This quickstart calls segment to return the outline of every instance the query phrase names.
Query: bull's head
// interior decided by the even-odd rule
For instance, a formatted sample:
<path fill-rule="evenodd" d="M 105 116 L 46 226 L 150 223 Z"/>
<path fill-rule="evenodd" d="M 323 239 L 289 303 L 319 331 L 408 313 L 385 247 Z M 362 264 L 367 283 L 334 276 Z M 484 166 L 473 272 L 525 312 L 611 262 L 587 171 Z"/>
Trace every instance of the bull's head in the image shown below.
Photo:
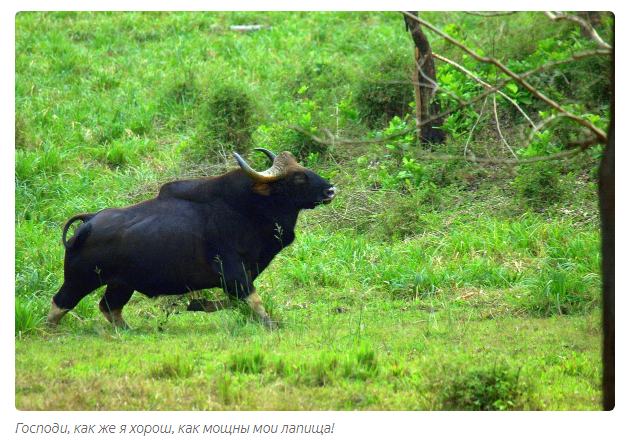
<path fill-rule="evenodd" d="M 253 182 L 252 187 L 255 192 L 262 196 L 273 196 L 280 195 L 292 200 L 302 208 L 313 208 L 320 204 L 328 204 L 333 200 L 337 189 L 316 173 L 299 165 L 295 158 L 290 152 L 284 151 L 277 156 L 269 150 L 262 148 L 254 148 L 265 153 L 273 163 L 272 167 L 262 172 L 258 172 L 252 169 L 235 151 L 234 155 L 242 170 Z"/>

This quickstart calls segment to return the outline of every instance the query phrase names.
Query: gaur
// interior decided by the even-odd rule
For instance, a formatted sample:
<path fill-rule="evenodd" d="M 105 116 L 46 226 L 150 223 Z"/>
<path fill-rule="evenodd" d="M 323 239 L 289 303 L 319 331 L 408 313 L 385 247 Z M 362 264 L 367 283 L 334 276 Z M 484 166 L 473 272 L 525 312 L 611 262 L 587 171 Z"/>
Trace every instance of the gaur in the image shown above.
<path fill-rule="evenodd" d="M 273 166 L 262 172 L 255 171 L 237 153 L 233 153 L 240 168 L 219 176 L 170 182 L 163 185 L 156 197 L 125 207 L 110 208 L 94 213 L 77 214 L 68 220 L 63 230 L 62 241 L 65 247 L 64 283 L 52 300 L 47 322 L 53 326 L 84 297 L 101 286 L 107 286 L 98 307 L 109 322 L 118 327 L 129 328 L 121 313 L 135 290 L 149 297 L 161 295 L 178 295 L 198 290 L 217 287 L 223 288 L 231 298 L 245 301 L 262 321 L 275 328 L 253 283 L 281 250 L 291 244 L 295 237 L 294 230 L 300 210 L 330 203 L 336 195 L 336 189 L 318 174 L 301 166 L 290 152 L 282 152 L 277 156 L 264 148 L 255 148 L 270 157 Z M 210 303 L 206 311 L 213 311 L 235 303 L 230 300 Z M 71 224 L 78 220 L 82 222 L 67 241 L 66 236 Z M 197 309 L 192 302 L 188 309 Z"/>

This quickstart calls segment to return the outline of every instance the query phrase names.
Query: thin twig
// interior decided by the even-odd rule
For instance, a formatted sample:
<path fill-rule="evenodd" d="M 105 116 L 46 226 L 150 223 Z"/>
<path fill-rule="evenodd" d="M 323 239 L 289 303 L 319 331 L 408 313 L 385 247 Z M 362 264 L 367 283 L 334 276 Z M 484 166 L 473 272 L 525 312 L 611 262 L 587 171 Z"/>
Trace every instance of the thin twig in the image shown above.
<path fill-rule="evenodd" d="M 430 89 L 432 89 L 435 87 L 434 85 L 422 83 L 412 80 L 409 79 L 408 81 L 382 81 L 376 82 L 376 84 L 381 85 L 385 85 L 404 84 L 409 85 L 409 84 Z"/>
<path fill-rule="evenodd" d="M 433 56 L 437 59 L 441 60 L 457 68 L 465 73 L 473 79 L 483 85 L 487 87 L 492 87 L 483 81 L 468 70 L 463 67 L 457 63 L 439 55 L 433 52 Z M 498 93 L 514 105 L 522 115 L 523 115 L 533 128 L 535 128 L 535 125 L 530 118 L 518 105 L 515 101 L 499 90 Z"/>
<path fill-rule="evenodd" d="M 577 24 L 586 30 L 590 35 L 593 40 L 602 48 L 608 50 L 612 50 L 611 46 L 605 42 L 603 40 L 592 26 L 592 25 L 579 17 L 573 15 L 562 13 L 556 11 L 555 14 L 549 11 L 544 11 L 544 14 L 550 19 L 555 21 L 560 20 L 566 20 Z"/>
<path fill-rule="evenodd" d="M 497 112 L 496 95 L 497 94 L 493 93 L 493 106 L 495 119 L 498 132 L 501 139 L 504 144 L 509 150 L 514 157 L 514 158 L 518 159 L 518 158 L 512 149 L 508 144 L 503 135 L 501 131 L 498 117 Z"/>
<path fill-rule="evenodd" d="M 553 108 L 561 112 L 567 112 L 569 118 L 575 121 L 595 134 L 600 143 L 605 143 L 607 139 L 606 133 L 594 125 L 588 120 L 579 116 L 569 113 L 563 109 L 561 105 L 549 98 L 534 87 L 499 61 L 493 57 L 486 56 L 482 56 L 465 45 L 446 34 L 429 23 L 405 11 L 401 11 L 402 14 L 420 23 L 461 49 L 468 54 L 480 62 L 491 63 L 511 78 L 517 81 L 533 94 L 537 98 L 543 101 Z"/>
<path fill-rule="evenodd" d="M 532 130 L 528 138 L 528 142 L 531 142 L 537 133 L 539 133 L 543 127 L 560 118 L 562 118 L 566 117 L 566 114 L 556 114 L 550 116 L 544 120 L 540 122 L 536 128 Z"/>
<path fill-rule="evenodd" d="M 482 158 L 463 156 L 456 156 L 436 154 L 431 154 L 417 157 L 418 160 L 443 161 L 459 160 L 476 163 L 502 165 L 518 165 L 546 161 L 556 160 L 576 155 L 586 151 L 592 146 L 601 142 L 594 136 L 585 140 L 577 142 L 573 142 L 566 145 L 568 147 L 578 147 L 577 149 L 565 151 L 545 156 L 541 156 L 523 159 L 488 158 Z"/>
<path fill-rule="evenodd" d="M 415 66 L 416 64 L 417 69 L 424 79 L 429 82 L 432 86 L 432 90 L 430 96 L 430 98 L 434 98 L 435 95 L 438 88 L 438 84 L 433 80 L 430 78 L 423 72 L 422 67 L 418 61 L 415 61 Z M 424 60 L 425 62 L 425 57 Z"/>

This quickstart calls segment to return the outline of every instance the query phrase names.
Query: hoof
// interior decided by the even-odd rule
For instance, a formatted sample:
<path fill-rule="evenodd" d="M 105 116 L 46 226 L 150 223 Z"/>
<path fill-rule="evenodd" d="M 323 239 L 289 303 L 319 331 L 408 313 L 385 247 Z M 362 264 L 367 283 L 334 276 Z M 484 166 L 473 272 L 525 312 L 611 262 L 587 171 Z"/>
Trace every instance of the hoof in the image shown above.
<path fill-rule="evenodd" d="M 127 323 L 124 319 L 121 314 L 121 310 L 119 309 L 117 310 L 113 310 L 111 314 L 112 319 L 111 321 L 113 325 L 116 329 L 125 330 L 130 330 L 132 329 Z"/>
<path fill-rule="evenodd" d="M 267 316 L 261 320 L 270 330 L 275 330 L 279 329 L 279 327 L 276 322 L 272 320 L 269 316 Z"/>
<path fill-rule="evenodd" d="M 132 330 L 132 327 L 128 325 L 124 320 L 123 322 L 121 322 L 113 324 L 114 328 L 118 330 L 124 330 L 128 331 Z"/>

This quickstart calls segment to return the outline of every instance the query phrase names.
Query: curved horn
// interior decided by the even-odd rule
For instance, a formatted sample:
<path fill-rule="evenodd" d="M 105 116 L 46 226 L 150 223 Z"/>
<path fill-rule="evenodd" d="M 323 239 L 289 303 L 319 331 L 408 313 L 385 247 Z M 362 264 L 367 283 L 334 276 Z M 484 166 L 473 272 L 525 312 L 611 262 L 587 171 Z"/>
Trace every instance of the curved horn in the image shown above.
<path fill-rule="evenodd" d="M 254 148 L 254 150 L 257 150 L 262 152 L 266 154 L 271 161 L 272 162 L 274 163 L 276 156 L 274 153 L 264 148 Z"/>
<path fill-rule="evenodd" d="M 279 163 L 274 163 L 272 167 L 263 172 L 258 172 L 253 169 L 244 161 L 240 155 L 233 151 L 233 154 L 241 168 L 254 182 L 267 183 L 283 179 L 286 174 L 286 169 L 284 165 Z"/>

